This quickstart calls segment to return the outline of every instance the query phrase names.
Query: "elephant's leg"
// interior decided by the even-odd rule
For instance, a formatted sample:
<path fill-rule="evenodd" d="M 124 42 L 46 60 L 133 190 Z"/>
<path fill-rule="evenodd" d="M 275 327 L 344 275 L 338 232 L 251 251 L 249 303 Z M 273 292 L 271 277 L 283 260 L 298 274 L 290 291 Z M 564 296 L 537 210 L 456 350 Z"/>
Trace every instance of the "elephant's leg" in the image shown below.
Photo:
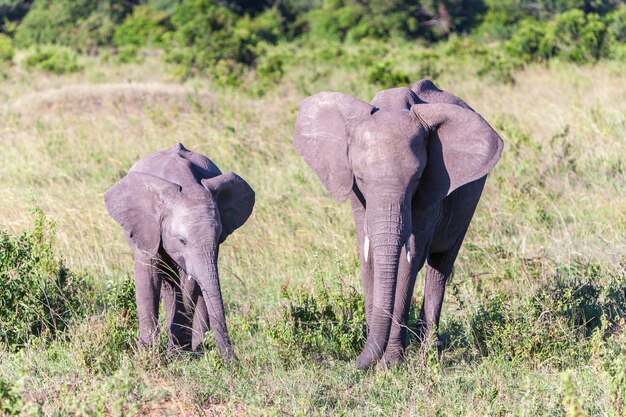
<path fill-rule="evenodd" d="M 461 245 L 463 238 L 459 239 L 458 245 L 446 252 L 440 253 L 433 253 L 428 256 L 425 281 L 423 302 L 416 337 L 423 347 L 427 347 L 431 342 L 430 338 L 434 330 L 435 344 L 438 350 L 441 350 L 442 346 L 438 333 L 439 320 L 447 281 L 452 271 L 453 265 Z"/>
<path fill-rule="evenodd" d="M 420 315 L 420 324 L 416 332 L 418 340 L 426 347 L 430 342 L 430 337 L 434 330 L 436 339 L 435 343 L 438 349 L 442 348 L 438 333 L 439 320 L 447 281 L 452 272 L 453 266 L 476 208 L 485 183 L 486 176 L 456 190 L 444 200 L 442 217 L 436 228 L 428 253 L 423 303 Z"/>
<path fill-rule="evenodd" d="M 193 352 L 201 350 L 204 342 L 205 335 L 209 330 L 209 318 L 208 311 L 201 292 L 198 285 L 198 294 L 195 302 L 196 307 L 193 318 L 192 347 Z"/>
<path fill-rule="evenodd" d="M 158 343 L 159 338 L 158 317 L 158 313 L 161 285 L 161 279 L 157 271 L 156 264 L 159 261 L 139 251 L 135 251 L 134 255 L 135 261 L 134 266 L 136 290 L 136 300 L 139 325 L 139 344 L 143 347 L 152 346 Z"/>
<path fill-rule="evenodd" d="M 370 252 L 368 262 L 365 261 L 364 247 L 365 237 L 365 208 L 363 204 L 359 199 L 353 190 L 349 195 L 356 231 L 361 271 L 364 291 L 365 305 L 365 311 L 367 327 L 369 333 L 369 326 L 371 322 L 373 307 L 374 282 L 373 263 Z"/>

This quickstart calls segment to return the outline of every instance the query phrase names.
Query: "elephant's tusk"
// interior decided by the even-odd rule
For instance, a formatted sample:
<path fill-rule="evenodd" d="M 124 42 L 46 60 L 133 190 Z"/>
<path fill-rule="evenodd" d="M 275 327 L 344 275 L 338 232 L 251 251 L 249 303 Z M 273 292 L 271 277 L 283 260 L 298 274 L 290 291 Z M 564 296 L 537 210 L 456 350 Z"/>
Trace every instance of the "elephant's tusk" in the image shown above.
<path fill-rule="evenodd" d="M 412 261 L 410 249 L 410 241 L 407 239 L 405 247 L 406 251 L 407 261 L 410 265 L 411 263 L 411 259 Z"/>
<path fill-rule="evenodd" d="M 368 262 L 369 252 L 369 239 L 367 235 L 366 234 L 364 241 L 364 250 L 363 248 L 364 254 L 364 258 L 366 263 Z"/>

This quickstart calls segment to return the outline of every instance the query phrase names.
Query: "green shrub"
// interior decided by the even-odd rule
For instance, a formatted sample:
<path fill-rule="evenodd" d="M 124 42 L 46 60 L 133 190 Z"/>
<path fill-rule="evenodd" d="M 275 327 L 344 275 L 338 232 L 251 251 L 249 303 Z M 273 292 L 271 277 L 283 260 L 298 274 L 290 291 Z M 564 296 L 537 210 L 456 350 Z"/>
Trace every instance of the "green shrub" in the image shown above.
<path fill-rule="evenodd" d="M 626 4 L 624 6 L 605 16 L 604 20 L 606 24 L 608 35 L 607 33 L 608 42 L 607 40 L 608 58 L 626 61 Z"/>
<path fill-rule="evenodd" d="M 46 220 L 44 213 L 37 209 L 35 213 L 35 224 L 33 229 L 16 236 L 0 231 L 0 345 L 10 350 L 19 350 L 33 338 L 37 337 L 48 340 L 68 327 L 69 322 L 75 317 L 84 313 L 83 308 L 84 296 L 87 286 L 85 281 L 68 270 L 60 259 L 53 252 L 54 236 L 54 224 Z"/>
<path fill-rule="evenodd" d="M 9 63 L 14 59 L 15 52 L 11 38 L 1 33 L 0 34 L 0 67 L 4 64 Z"/>
<path fill-rule="evenodd" d="M 70 48 L 47 46 L 46 47 L 38 48 L 31 54 L 24 59 L 23 64 L 27 70 L 38 70 L 50 72 L 58 75 L 80 71 L 82 67 L 78 62 L 78 57 Z"/>
<path fill-rule="evenodd" d="M 169 14 L 164 11 L 155 10 L 147 4 L 135 7 L 132 14 L 127 17 L 120 25 L 116 27 L 113 37 L 113 44 L 119 47 L 124 46 L 129 46 L 142 47 L 148 44 L 160 44 L 163 33 L 165 33 L 169 18 Z"/>
<path fill-rule="evenodd" d="M 88 0 L 81 1 L 65 0 L 35 0 L 26 16 L 18 27 L 15 36 L 16 45 L 23 47 L 41 44 L 58 44 L 72 47 L 82 52 L 93 52 L 94 48 L 110 44 L 116 24 L 120 23 L 123 19 L 132 9 L 132 2 L 127 2 Z"/>
<path fill-rule="evenodd" d="M 321 9 L 314 9 L 307 13 L 307 20 L 309 27 L 309 35 L 312 39 L 330 41 L 344 41 L 349 30 L 355 27 L 361 18 L 367 12 L 363 6 L 347 6 L 332 11 Z"/>
<path fill-rule="evenodd" d="M 165 57 L 166 62 L 177 64 L 177 71 L 181 76 L 198 75 L 209 75 L 220 84 L 230 85 L 237 84 L 244 72 L 245 66 L 253 66 L 264 48 L 264 42 L 271 42 L 277 37 L 273 27 L 276 22 L 267 12 L 254 19 L 247 18 L 238 20 L 236 15 L 225 7 L 218 6 L 208 0 L 184 0 L 175 7 L 171 20 L 175 31 L 167 33 L 164 37 L 167 51 Z"/>
<path fill-rule="evenodd" d="M 128 45 L 123 45 L 117 49 L 117 53 L 115 57 L 115 61 L 119 63 L 139 63 L 143 62 L 145 58 L 142 54 L 140 48 L 134 45 L 130 44 Z"/>
<path fill-rule="evenodd" d="M 469 346 L 481 355 L 503 357 L 508 360 L 538 362 L 550 361 L 553 365 L 562 368 L 581 360 L 587 361 L 592 352 L 591 336 L 601 328 L 603 322 L 616 323 L 626 319 L 626 283 L 617 279 L 602 286 L 598 283 L 605 273 L 600 266 L 592 263 L 575 262 L 570 265 L 557 267 L 555 275 L 531 297 L 517 303 L 504 293 L 494 293 L 487 296 L 484 300 L 473 307 L 467 317 L 464 333 Z"/>
<path fill-rule="evenodd" d="M 368 82 L 379 85 L 382 88 L 388 88 L 405 86 L 411 83 L 412 81 L 411 77 L 407 74 L 394 68 L 394 64 L 388 61 L 375 63 L 373 66 L 368 72 Z"/>
<path fill-rule="evenodd" d="M 567 60 L 579 63 L 592 62 L 606 55 L 605 45 L 606 26 L 596 14 L 585 15 L 581 10 L 571 10 L 556 16 L 547 26 L 546 33 L 541 42 L 540 52 L 543 56 L 550 57 L 558 56 Z"/>
<path fill-rule="evenodd" d="M 283 309 L 281 319 L 270 324 L 269 335 L 276 343 L 284 359 L 289 360 L 302 355 L 320 359 L 328 357 L 340 359 L 351 358 L 361 350 L 365 341 L 365 323 L 364 300 L 360 291 L 347 286 L 336 276 L 330 284 L 331 288 L 324 281 L 317 271 L 314 277 L 315 295 L 302 289 L 290 290 L 283 288 L 282 297 L 289 303 Z"/>
<path fill-rule="evenodd" d="M 544 58 L 542 48 L 542 44 L 543 40 L 546 35 L 546 27 L 534 19 L 526 19 L 521 21 L 517 29 L 509 41 L 505 45 L 505 49 L 511 56 L 520 58 L 526 62 L 530 62 L 534 60 L 540 60 Z"/>

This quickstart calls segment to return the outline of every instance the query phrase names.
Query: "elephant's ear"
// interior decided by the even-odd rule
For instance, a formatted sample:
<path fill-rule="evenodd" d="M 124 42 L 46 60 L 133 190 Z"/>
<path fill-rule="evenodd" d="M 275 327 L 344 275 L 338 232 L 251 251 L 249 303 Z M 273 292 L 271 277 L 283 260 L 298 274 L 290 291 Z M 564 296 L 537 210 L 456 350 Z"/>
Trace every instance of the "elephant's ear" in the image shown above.
<path fill-rule="evenodd" d="M 411 110 L 429 130 L 427 164 L 420 183 L 419 189 L 420 197 L 424 203 L 428 203 L 438 201 L 463 185 L 483 177 L 493 168 L 499 159 L 503 148 L 503 142 L 499 136 L 487 122 L 477 113 L 471 109 L 454 104 L 442 103 L 433 104 L 415 104 Z"/>
<path fill-rule="evenodd" d="M 213 195 L 217 202 L 222 225 L 222 232 L 220 236 L 220 244 L 232 233 L 238 228 L 244 224 L 251 214 L 255 203 L 255 193 L 248 183 L 236 174 L 232 172 L 228 172 L 208 179 L 203 179 L 202 183 Z"/>
<path fill-rule="evenodd" d="M 161 227 L 160 223 L 164 207 L 175 198 L 182 188 L 178 185 L 150 174 L 130 172 L 104 194 L 105 205 L 109 213 L 113 218 L 123 229 L 127 238 L 136 248 L 153 256 L 157 253 L 161 239 Z"/>
<path fill-rule="evenodd" d="M 348 157 L 348 144 L 350 132 L 353 126 L 370 116 L 375 107 L 352 96 L 336 92 L 321 92 L 305 99 L 300 104 L 293 141 L 296 150 L 315 172 L 332 196 L 339 201 L 344 201 L 352 188 L 353 182 L 353 173 Z"/>

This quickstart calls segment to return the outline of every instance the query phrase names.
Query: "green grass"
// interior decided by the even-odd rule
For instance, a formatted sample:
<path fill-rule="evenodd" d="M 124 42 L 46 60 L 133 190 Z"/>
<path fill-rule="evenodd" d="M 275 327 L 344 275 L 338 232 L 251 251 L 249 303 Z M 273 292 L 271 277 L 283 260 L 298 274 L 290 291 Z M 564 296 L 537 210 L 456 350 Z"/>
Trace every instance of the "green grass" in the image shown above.
<path fill-rule="evenodd" d="M 154 54 L 147 53 L 145 62 L 119 65 L 81 56 L 82 71 L 59 76 L 9 67 L 7 79 L 0 79 L 0 228 L 15 236 L 33 226 L 29 208 L 40 207 L 56 225 L 55 253 L 72 273 L 90 282 L 90 292 L 67 329 L 47 341 L 36 337 L 21 351 L 0 350 L 0 410 L 6 413 L 22 410 L 49 415 L 523 415 L 594 415 L 623 416 L 626 410 L 625 264 L 626 192 L 624 181 L 626 146 L 626 65 L 606 61 L 590 67 L 554 62 L 511 72 L 511 77 L 478 77 L 474 58 L 447 57 L 435 70 L 423 49 L 348 48 L 334 63 L 333 53 L 288 46 L 273 51 L 286 57 L 283 77 L 260 90 L 252 73 L 240 87 L 220 87 L 200 78 L 177 82 Z M 348 355 L 334 354 L 351 343 L 340 338 L 323 347 L 318 338 L 342 334 L 334 330 L 311 330 L 309 353 L 287 355 L 303 340 L 290 333 L 272 338 L 272 329 L 289 323 L 288 305 L 304 303 L 299 297 L 284 298 L 284 292 L 314 295 L 313 307 L 325 304 L 321 282 L 328 286 L 332 303 L 349 300 L 352 286 L 360 293 L 356 240 L 348 204 L 335 203 L 293 149 L 291 142 L 298 101 L 321 90 L 343 91 L 369 101 L 380 87 L 367 76 L 377 58 L 378 51 L 413 80 L 434 72 L 439 86 L 464 98 L 500 132 L 506 145 L 502 159 L 491 174 L 447 291 L 441 329 L 447 344 L 440 360 L 431 352 L 410 351 L 407 367 L 358 372 Z M 136 327 L 132 304 L 132 259 L 121 232 L 104 208 L 102 194 L 140 157 L 178 142 L 213 159 L 221 169 L 237 171 L 258 193 L 252 218 L 222 246 L 219 261 L 228 322 L 239 363 L 228 368 L 220 361 L 209 337 L 207 354 L 199 358 L 171 358 L 161 351 L 139 353 L 135 347 Z M 416 304 L 422 292 L 418 277 Z M 15 61 L 24 60 L 24 52 L 18 51 Z"/>

